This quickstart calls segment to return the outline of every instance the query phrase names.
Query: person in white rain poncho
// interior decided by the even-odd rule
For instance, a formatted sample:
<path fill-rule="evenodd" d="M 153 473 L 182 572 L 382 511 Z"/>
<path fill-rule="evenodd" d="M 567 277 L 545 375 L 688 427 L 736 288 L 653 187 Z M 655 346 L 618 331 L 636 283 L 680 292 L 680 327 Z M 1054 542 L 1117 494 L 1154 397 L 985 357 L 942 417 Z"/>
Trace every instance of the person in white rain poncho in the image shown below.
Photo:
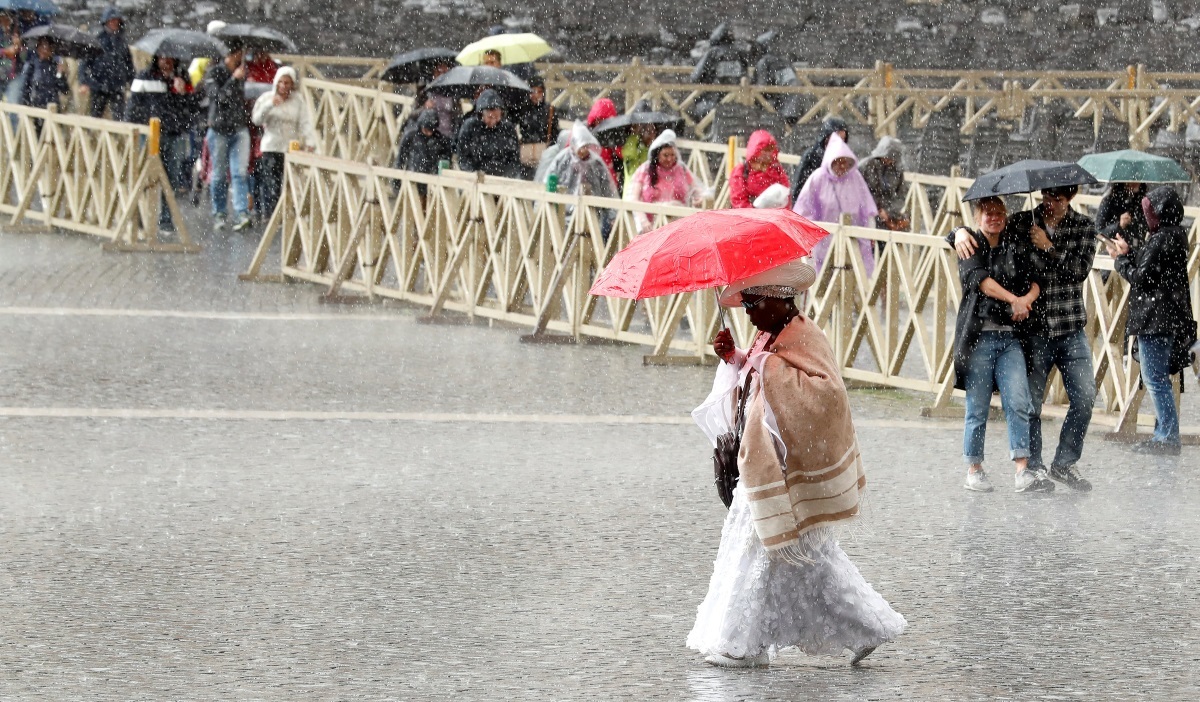
<path fill-rule="evenodd" d="M 547 177 L 551 174 L 556 175 L 560 191 L 574 195 L 581 193 L 581 186 L 587 186 L 584 194 L 600 197 L 617 197 L 617 186 L 600 155 L 601 145 L 582 122 L 576 122 L 572 127 L 568 146 L 558 153 L 549 170 Z"/>
<path fill-rule="evenodd" d="M 587 195 L 597 197 L 618 198 L 619 193 L 611 172 L 601 156 L 601 146 L 583 122 L 577 122 L 572 126 L 569 144 L 556 157 L 546 177 L 556 175 L 559 191 L 573 195 Z M 615 212 L 610 209 L 599 209 L 598 213 L 602 240 L 607 241 L 615 219 Z M 569 216 L 573 216 L 573 208 L 568 208 Z"/>
<path fill-rule="evenodd" d="M 744 427 L 737 459 L 740 476 L 727 514 L 709 588 L 686 644 L 718 667 L 754 667 L 767 665 L 779 649 L 796 646 L 805 653 L 836 655 L 848 649 L 855 665 L 880 645 L 899 637 L 907 623 L 868 583 L 840 547 L 831 527 L 856 517 L 866 483 L 849 406 L 849 399 L 830 345 L 818 325 L 799 313 L 793 298 L 815 282 L 816 272 L 803 261 L 791 262 L 729 287 L 721 297 L 722 306 L 743 306 L 758 332 L 748 352 L 737 350 L 727 329 L 714 339 L 714 350 L 723 360 L 710 396 L 692 415 L 712 441 L 734 426 L 738 395 L 749 382 Z"/>

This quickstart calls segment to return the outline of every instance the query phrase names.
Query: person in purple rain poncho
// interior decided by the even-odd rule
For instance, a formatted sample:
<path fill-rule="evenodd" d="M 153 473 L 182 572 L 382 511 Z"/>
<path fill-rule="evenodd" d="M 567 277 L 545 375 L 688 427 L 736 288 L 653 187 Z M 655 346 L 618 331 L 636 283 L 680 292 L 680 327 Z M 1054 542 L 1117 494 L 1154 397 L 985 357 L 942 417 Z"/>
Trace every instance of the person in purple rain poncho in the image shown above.
<path fill-rule="evenodd" d="M 830 136 L 821 167 L 810 177 L 801 190 L 792 210 L 814 222 L 839 223 L 843 214 L 850 214 L 854 226 L 874 228 L 878 210 L 863 176 L 857 168 L 857 157 L 837 133 Z M 861 238 L 858 242 L 868 275 L 873 274 L 875 262 L 872 242 Z M 814 247 L 813 253 L 815 268 L 821 270 L 832 241 L 827 236 Z"/>

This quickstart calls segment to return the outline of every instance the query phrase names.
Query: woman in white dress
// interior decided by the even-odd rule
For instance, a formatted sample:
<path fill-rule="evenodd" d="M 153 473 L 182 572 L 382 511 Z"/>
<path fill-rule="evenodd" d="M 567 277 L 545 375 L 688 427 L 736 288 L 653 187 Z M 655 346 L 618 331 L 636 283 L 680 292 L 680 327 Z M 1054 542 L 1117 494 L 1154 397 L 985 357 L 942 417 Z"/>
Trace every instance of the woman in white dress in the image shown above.
<path fill-rule="evenodd" d="M 858 515 L 860 495 L 866 484 L 844 384 L 824 332 L 798 311 L 793 298 L 815 282 L 815 270 L 798 260 L 729 287 L 720 299 L 723 306 L 743 306 L 759 331 L 748 353 L 737 350 L 727 329 L 714 339 L 714 349 L 724 361 L 711 397 L 692 414 L 710 437 L 728 430 L 737 395 L 749 374 L 751 382 L 738 461 L 740 477 L 726 521 L 709 588 L 686 644 L 714 665 L 730 667 L 766 666 L 779 649 L 795 646 L 807 654 L 837 655 L 849 649 L 854 664 L 902 633 L 907 623 L 863 577 L 838 544 L 833 527 Z"/>

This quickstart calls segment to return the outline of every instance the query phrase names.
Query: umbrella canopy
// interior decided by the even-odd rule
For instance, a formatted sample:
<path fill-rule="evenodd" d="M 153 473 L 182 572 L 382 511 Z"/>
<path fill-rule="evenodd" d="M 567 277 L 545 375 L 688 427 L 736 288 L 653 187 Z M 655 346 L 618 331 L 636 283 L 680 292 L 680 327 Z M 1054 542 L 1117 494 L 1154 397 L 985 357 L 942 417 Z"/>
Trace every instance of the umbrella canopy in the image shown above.
<path fill-rule="evenodd" d="M 79 59 L 95 58 L 103 54 L 103 50 L 94 36 L 67 25 L 57 24 L 52 24 L 35 27 L 24 34 L 22 38 L 27 44 L 32 46 L 39 38 L 48 38 L 54 41 L 55 47 L 55 53 L 60 56 Z"/>
<path fill-rule="evenodd" d="M 1098 180 L 1104 182 L 1159 183 L 1169 183 L 1190 182 L 1191 178 L 1181 165 L 1172 159 L 1134 150 L 1122 150 L 1112 152 L 1086 155 L 1077 162 Z"/>
<path fill-rule="evenodd" d="M 433 72 L 437 65 L 457 66 L 456 53 L 449 49 L 437 47 L 427 47 L 395 55 L 390 61 L 381 76 L 381 80 L 395 84 L 424 83 L 433 79 Z"/>
<path fill-rule="evenodd" d="M 55 15 L 60 13 L 60 10 L 55 3 L 48 0 L 0 0 L 0 10 L 14 11 L 32 11 L 40 15 Z"/>
<path fill-rule="evenodd" d="M 663 112 L 636 111 L 610 118 L 599 123 L 592 131 L 603 146 L 616 146 L 624 143 L 634 125 L 654 125 L 659 133 L 666 129 L 671 129 L 678 133 L 682 132 L 684 125 L 683 119 L 675 115 Z"/>
<path fill-rule="evenodd" d="M 458 62 L 465 66 L 477 66 L 482 64 L 484 53 L 491 50 L 500 51 L 502 64 L 514 64 L 531 62 L 552 52 L 552 47 L 538 35 L 530 33 L 521 34 L 501 34 L 484 38 L 469 45 L 460 51 L 457 57 Z"/>
<path fill-rule="evenodd" d="M 269 52 L 279 52 L 296 53 L 298 49 L 294 42 L 286 35 L 271 28 L 243 23 L 226 24 L 213 34 L 228 44 L 242 46 L 249 50 L 257 50 Z"/>
<path fill-rule="evenodd" d="M 1087 171 L 1079 165 L 1074 163 L 1033 160 L 1024 160 L 988 173 L 977 178 L 963 197 L 964 202 L 988 197 L 1027 193 L 1052 188 L 1093 184 L 1098 181 Z"/>
<path fill-rule="evenodd" d="M 489 87 L 495 90 L 510 104 L 525 99 L 530 89 L 529 85 L 509 71 L 486 66 L 460 66 L 450 70 L 429 84 L 427 92 L 459 99 L 473 99 L 480 87 Z"/>
<path fill-rule="evenodd" d="M 699 290 L 732 284 L 806 255 L 829 233 L 805 218 L 786 209 L 732 209 L 705 211 L 685 217 L 639 237 L 617 254 L 600 274 L 589 292 L 593 295 L 637 299 Z"/>
<path fill-rule="evenodd" d="M 185 62 L 189 62 L 196 58 L 206 58 L 218 60 L 224 57 L 229 51 L 225 44 L 214 37 L 202 32 L 177 29 L 156 29 L 149 32 L 131 47 L 148 54 L 170 57 Z"/>

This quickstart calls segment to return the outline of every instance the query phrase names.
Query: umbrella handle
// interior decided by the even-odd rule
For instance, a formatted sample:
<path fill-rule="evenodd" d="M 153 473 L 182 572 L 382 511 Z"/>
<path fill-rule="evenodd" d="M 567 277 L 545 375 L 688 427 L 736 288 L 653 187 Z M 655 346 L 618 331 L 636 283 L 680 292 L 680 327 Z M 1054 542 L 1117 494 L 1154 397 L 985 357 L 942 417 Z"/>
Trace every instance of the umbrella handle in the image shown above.
<path fill-rule="evenodd" d="M 725 308 L 721 305 L 719 292 L 714 288 L 714 295 L 716 300 L 719 318 L 718 320 L 722 328 L 728 329 L 728 322 L 726 317 Z"/>

